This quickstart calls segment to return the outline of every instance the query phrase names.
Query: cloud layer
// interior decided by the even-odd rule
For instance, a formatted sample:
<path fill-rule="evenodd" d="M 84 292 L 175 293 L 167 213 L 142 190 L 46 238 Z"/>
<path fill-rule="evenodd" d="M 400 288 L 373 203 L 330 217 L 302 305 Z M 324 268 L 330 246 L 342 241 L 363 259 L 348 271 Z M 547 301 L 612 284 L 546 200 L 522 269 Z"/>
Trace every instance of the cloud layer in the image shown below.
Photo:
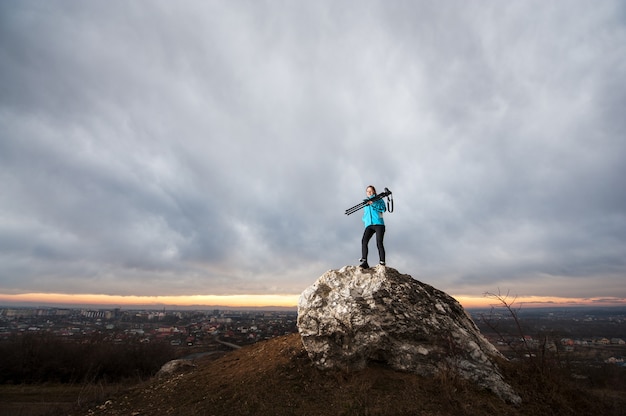
<path fill-rule="evenodd" d="M 344 216 L 342 211 L 362 200 L 367 184 L 394 191 L 396 211 L 386 215 L 388 265 L 451 293 L 477 294 L 505 287 L 521 295 L 626 298 L 626 163 L 626 6 L 620 1 L 551 3 L 529 2 L 325 2 L 240 1 L 236 2 L 22 2 L 0 2 L 0 293 L 44 292 L 158 296 L 163 295 L 299 293 L 326 270 L 356 263 L 360 255 L 361 215 Z"/>

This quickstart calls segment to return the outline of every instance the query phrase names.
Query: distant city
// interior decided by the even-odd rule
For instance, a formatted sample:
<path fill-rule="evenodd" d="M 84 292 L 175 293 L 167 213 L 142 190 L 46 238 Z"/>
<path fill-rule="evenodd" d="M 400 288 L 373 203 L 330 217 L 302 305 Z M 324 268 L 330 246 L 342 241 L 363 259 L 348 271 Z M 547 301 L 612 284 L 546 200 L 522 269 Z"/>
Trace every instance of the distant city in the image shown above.
<path fill-rule="evenodd" d="M 131 340 L 148 343 L 163 342 L 180 349 L 180 356 L 219 349 L 232 349 L 275 337 L 297 332 L 297 311 L 288 309 L 275 310 L 249 309 L 245 310 L 225 309 L 193 310 L 165 309 L 113 309 L 39 307 L 0 307 L 0 342 L 29 334 L 46 334 L 77 341 L 96 336 L 103 342 L 121 343 Z M 545 347 L 569 353 L 596 351 L 603 351 L 594 355 L 597 359 L 623 366 L 626 346 L 626 307 L 601 308 L 566 308 L 522 309 L 514 311 L 522 328 L 517 328 L 514 316 L 503 308 L 487 309 L 469 309 L 468 311 L 485 336 L 504 353 L 517 343 L 523 342 L 533 348 Z"/>
<path fill-rule="evenodd" d="M 47 333 L 69 339 L 81 339 L 101 334 L 104 341 L 119 342 L 134 339 L 140 342 L 167 342 L 174 346 L 197 347 L 217 342 L 228 343 L 232 346 L 240 346 L 286 334 L 297 332 L 296 324 L 297 312 L 289 310 L 268 311 L 262 310 L 222 310 L 218 309 L 204 310 L 127 310 L 119 308 L 107 309 L 73 308 L 46 308 L 12 307 L 0 309 L 0 340 L 6 340 L 10 337 L 31 333 Z"/>

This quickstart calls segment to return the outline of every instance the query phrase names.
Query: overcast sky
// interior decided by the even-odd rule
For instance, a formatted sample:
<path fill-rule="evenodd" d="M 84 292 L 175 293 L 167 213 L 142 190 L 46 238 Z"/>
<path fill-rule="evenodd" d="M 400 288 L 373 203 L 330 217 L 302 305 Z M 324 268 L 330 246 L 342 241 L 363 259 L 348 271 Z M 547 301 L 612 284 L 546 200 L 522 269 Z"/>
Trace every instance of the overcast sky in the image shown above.
<path fill-rule="evenodd" d="M 388 265 L 451 294 L 480 295 L 486 291 L 509 290 L 520 296 L 599 297 L 626 299 L 626 3 L 622 1 L 247 1 L 0 1 L 0 294 L 37 292 L 160 296 L 164 295 L 299 294 L 327 270 L 358 264 L 362 231 L 361 212 L 347 217 L 343 211 L 363 200 L 367 184 L 393 191 L 396 212 L 385 214 Z M 370 264 L 379 261 L 374 240 L 370 244 Z"/>

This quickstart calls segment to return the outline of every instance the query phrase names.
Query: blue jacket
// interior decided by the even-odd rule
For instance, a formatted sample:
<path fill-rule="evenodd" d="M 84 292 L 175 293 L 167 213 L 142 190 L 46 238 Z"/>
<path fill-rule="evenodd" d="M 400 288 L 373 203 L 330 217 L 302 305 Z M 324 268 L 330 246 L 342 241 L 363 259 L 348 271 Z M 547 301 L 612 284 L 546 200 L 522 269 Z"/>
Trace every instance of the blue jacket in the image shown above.
<path fill-rule="evenodd" d="M 362 219 L 366 227 L 373 225 L 384 225 L 383 214 L 386 210 L 385 203 L 383 199 L 379 199 L 371 204 L 364 207 L 364 211 Z M 375 195 L 370 198 L 371 200 Z"/>

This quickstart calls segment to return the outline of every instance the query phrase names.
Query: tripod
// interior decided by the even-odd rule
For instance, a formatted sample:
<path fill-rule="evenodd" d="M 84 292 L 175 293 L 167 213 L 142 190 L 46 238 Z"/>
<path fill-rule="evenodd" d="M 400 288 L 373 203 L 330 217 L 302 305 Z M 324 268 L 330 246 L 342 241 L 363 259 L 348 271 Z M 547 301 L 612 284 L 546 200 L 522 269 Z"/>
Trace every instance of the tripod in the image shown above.
<path fill-rule="evenodd" d="M 345 210 L 345 215 L 350 215 L 355 212 L 361 209 L 370 203 L 387 197 L 387 211 L 391 213 L 393 210 L 393 201 L 392 192 L 387 188 L 385 188 L 384 192 L 376 195 L 370 199 L 365 199 L 363 202 Z"/>

